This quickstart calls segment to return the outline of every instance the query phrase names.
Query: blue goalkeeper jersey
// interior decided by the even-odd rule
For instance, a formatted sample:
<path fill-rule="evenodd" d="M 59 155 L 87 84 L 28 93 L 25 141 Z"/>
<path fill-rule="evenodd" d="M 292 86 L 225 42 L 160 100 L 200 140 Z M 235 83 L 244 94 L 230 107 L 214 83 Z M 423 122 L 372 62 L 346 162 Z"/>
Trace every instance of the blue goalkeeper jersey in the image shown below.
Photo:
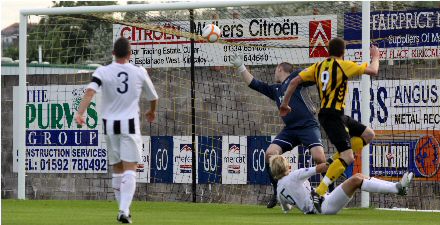
<path fill-rule="evenodd" d="M 300 91 L 309 84 L 305 83 L 299 85 L 291 99 L 288 105 L 293 109 L 289 114 L 282 118 L 287 128 L 297 128 L 313 126 L 319 126 L 317 121 L 314 116 L 314 115 L 307 105 Z M 298 70 L 291 73 L 282 83 L 274 84 L 270 85 L 262 81 L 258 80 L 254 78 L 248 87 L 259 92 L 266 96 L 275 101 L 278 108 L 279 109 L 285 93 L 291 80 L 297 76 L 302 71 Z"/>

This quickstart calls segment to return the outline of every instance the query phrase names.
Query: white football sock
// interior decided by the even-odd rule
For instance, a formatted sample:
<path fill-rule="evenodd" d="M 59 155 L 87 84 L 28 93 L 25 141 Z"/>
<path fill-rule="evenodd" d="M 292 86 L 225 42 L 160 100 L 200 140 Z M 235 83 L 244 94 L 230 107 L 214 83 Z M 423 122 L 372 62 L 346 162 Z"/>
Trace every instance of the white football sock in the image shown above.
<path fill-rule="evenodd" d="M 398 189 L 397 188 L 396 183 L 382 180 L 374 178 L 369 178 L 371 179 L 364 179 L 361 188 L 361 190 L 369 192 L 380 193 L 398 193 Z"/>
<path fill-rule="evenodd" d="M 119 174 L 113 173 L 112 176 L 112 186 L 115 196 L 116 201 L 117 201 L 119 207 L 120 199 L 120 190 L 122 178 L 123 174 Z"/>
<path fill-rule="evenodd" d="M 123 211 L 126 216 L 129 216 L 129 210 L 136 188 L 136 175 L 135 171 L 128 170 L 123 173 L 123 175 L 120 190 L 121 192 L 121 196 L 120 201 L 119 210 Z"/>

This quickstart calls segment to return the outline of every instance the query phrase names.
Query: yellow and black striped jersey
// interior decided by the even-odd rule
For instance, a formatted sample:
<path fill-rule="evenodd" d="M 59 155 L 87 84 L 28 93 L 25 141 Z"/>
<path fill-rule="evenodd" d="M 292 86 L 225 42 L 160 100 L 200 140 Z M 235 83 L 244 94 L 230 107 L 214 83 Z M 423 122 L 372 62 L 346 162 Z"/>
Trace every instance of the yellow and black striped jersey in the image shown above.
<path fill-rule="evenodd" d="M 334 109 L 339 111 L 343 111 L 345 107 L 345 97 L 348 89 L 347 84 L 348 79 L 353 77 L 362 75 L 369 64 L 365 63 L 359 65 L 354 62 L 330 57 L 323 61 L 314 64 L 301 72 L 299 75 L 304 82 L 312 82 L 316 83 L 321 101 L 321 109 Z"/>

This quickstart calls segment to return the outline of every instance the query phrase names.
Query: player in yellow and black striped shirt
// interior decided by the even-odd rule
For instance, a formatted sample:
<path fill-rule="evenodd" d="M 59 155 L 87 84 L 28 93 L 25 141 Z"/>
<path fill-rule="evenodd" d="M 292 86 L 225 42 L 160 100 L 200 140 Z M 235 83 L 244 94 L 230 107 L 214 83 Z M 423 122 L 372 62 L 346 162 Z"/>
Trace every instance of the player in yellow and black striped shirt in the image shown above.
<path fill-rule="evenodd" d="M 343 58 L 345 51 L 345 43 L 343 39 L 335 38 L 330 41 L 328 46 L 330 57 L 321 62 L 316 63 L 301 72 L 296 78 L 291 81 L 285 94 L 283 102 L 280 108 L 280 116 L 286 116 L 291 110 L 287 103 L 288 103 L 297 86 L 303 82 L 315 82 L 320 96 L 321 104 L 321 108 L 318 117 L 321 125 L 326 132 L 330 140 L 335 146 L 339 154 L 335 154 L 327 172 L 325 176 L 316 190 L 317 194 L 322 196 L 328 191 L 328 186 L 332 183 L 345 171 L 346 167 L 354 162 L 353 148 L 356 151 L 361 150 L 363 146 L 371 141 L 374 137 L 374 131 L 349 117 L 344 115 L 345 101 L 345 97 L 348 89 L 347 84 L 348 79 L 365 74 L 375 76 L 378 74 L 379 62 L 379 52 L 378 48 L 374 46 L 370 49 L 372 58 L 372 62 L 369 66 L 365 63 L 359 65 L 354 62 L 345 60 Z"/>

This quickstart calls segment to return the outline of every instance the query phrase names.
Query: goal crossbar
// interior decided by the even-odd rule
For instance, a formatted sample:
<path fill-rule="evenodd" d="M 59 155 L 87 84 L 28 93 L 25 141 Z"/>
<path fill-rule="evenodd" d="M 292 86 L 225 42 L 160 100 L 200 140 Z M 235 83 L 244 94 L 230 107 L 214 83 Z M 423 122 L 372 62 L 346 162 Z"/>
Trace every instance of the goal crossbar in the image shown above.
<path fill-rule="evenodd" d="M 187 10 L 191 9 L 214 8 L 234 7 L 241 6 L 249 6 L 272 5 L 277 5 L 285 3 L 289 3 L 291 1 L 263 1 L 200 1 L 188 2 L 166 3 L 139 4 L 121 5 L 95 6 L 62 7 L 56 8 L 25 9 L 21 10 L 20 13 L 22 15 L 48 15 L 71 14 L 82 14 L 97 13 L 122 12 L 145 11 L 174 10 Z"/>

